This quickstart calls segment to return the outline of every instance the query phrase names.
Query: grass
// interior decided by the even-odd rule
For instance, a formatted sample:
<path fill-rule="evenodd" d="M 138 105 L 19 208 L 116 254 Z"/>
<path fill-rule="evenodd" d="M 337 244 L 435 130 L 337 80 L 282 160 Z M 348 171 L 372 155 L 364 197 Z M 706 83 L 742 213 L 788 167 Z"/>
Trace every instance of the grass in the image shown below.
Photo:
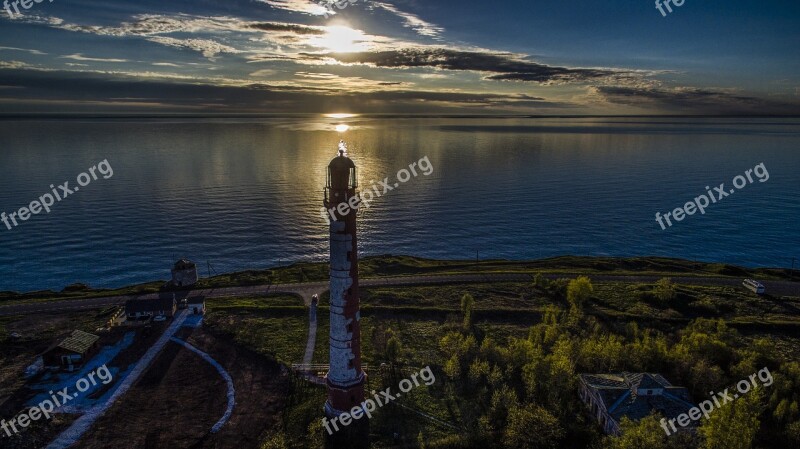
<path fill-rule="evenodd" d="M 292 295 L 276 295 L 263 298 L 218 298 L 206 300 L 207 312 L 204 325 L 213 332 L 220 332 L 231 336 L 239 344 L 260 354 L 269 356 L 285 364 L 301 363 L 304 351 L 308 325 L 307 310 L 302 304 L 302 300 Z"/>

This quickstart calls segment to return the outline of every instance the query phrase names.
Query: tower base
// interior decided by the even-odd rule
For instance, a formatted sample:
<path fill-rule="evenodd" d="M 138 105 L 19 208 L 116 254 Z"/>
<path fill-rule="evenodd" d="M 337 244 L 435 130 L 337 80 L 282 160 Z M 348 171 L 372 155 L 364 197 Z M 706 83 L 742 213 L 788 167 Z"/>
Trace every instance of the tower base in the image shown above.
<path fill-rule="evenodd" d="M 331 425 L 332 434 L 323 427 L 322 430 L 325 444 L 324 445 L 325 449 L 370 449 L 369 428 L 369 418 L 364 416 L 357 420 L 353 420 L 346 427 L 337 421 L 338 430 Z M 326 418 L 330 421 L 339 416 L 335 413 L 331 413 L 331 409 L 326 406 L 324 410 Z"/>

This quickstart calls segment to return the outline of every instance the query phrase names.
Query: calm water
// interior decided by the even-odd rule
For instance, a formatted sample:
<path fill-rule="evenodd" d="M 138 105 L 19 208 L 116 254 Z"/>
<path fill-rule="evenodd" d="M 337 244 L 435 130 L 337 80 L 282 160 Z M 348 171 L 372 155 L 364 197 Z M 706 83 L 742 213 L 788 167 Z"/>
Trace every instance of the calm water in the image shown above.
<path fill-rule="evenodd" d="M 313 117 L 304 119 L 275 119 L 0 121 L 0 211 L 14 212 L 50 190 L 48 186 L 70 181 L 72 187 L 78 174 L 106 158 L 115 173 L 109 180 L 101 178 L 10 231 L 0 223 L 0 290 L 59 289 L 75 281 L 106 288 L 168 277 L 173 257 L 188 256 L 205 269 L 208 260 L 217 272 L 270 267 L 283 262 L 324 260 L 327 249 L 327 228 L 319 213 L 326 165 L 335 154 L 337 141 L 346 139 L 364 186 L 388 176 L 394 182 L 396 171 L 428 155 L 434 174 L 412 179 L 373 203 L 360 219 L 361 252 L 368 254 L 408 254 L 437 258 L 486 258 L 530 259 L 567 254 L 630 256 L 658 255 L 759 266 L 788 266 L 792 256 L 800 257 L 800 119 L 394 119 Z M 705 215 L 693 215 L 663 232 L 656 222 L 654 212 L 666 213 L 725 181 L 728 190 L 734 177 L 763 162 L 769 171 L 769 181 L 753 184 L 709 207 Z M 343 123 L 351 128 L 340 134 L 334 128 Z"/>

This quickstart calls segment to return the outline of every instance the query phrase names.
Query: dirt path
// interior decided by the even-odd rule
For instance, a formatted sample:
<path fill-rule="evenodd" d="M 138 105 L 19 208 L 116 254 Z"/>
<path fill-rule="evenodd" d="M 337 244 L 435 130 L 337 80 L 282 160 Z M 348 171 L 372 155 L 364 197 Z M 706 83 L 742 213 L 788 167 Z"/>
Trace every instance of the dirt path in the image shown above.
<path fill-rule="evenodd" d="M 184 341 L 174 337 L 170 339 L 176 343 L 180 344 L 191 351 L 198 355 L 214 367 L 225 380 L 227 384 L 227 397 L 228 401 L 227 408 L 223 416 L 211 429 L 211 433 L 217 433 L 225 425 L 232 415 L 235 405 L 235 390 L 232 378 L 224 368 L 215 360 L 206 353 L 199 350 L 190 344 Z"/>
<path fill-rule="evenodd" d="M 317 323 L 317 304 L 312 304 L 309 308 L 309 329 L 307 343 L 303 361 L 303 365 L 308 366 L 312 364 L 314 350 L 316 345 Z"/>

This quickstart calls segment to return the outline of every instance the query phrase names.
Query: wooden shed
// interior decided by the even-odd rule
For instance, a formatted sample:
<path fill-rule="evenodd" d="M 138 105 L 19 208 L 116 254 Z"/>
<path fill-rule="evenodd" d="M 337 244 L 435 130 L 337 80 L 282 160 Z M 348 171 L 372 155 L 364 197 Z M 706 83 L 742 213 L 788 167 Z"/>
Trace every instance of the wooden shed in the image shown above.
<path fill-rule="evenodd" d="M 50 348 L 41 355 L 46 368 L 72 371 L 82 366 L 94 356 L 99 350 L 98 342 L 100 338 L 99 336 L 78 330 L 75 330 L 71 335 L 59 343 Z"/>

